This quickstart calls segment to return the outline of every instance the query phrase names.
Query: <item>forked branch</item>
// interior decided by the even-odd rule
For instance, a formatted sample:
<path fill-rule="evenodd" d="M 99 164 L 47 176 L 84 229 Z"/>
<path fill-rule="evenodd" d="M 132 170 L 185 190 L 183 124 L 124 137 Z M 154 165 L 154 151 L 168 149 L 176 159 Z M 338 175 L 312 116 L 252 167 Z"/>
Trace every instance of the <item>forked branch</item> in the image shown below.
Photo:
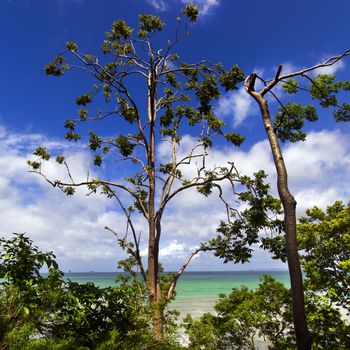
<path fill-rule="evenodd" d="M 178 279 L 179 279 L 185 270 L 186 268 L 193 258 L 195 256 L 199 253 L 202 252 L 215 250 L 215 248 L 213 247 L 202 247 L 195 249 L 188 257 L 184 263 L 178 271 L 174 276 L 173 280 L 168 289 L 166 297 L 166 301 L 169 302 L 172 298 L 174 294 L 174 290 L 175 290 Z"/>

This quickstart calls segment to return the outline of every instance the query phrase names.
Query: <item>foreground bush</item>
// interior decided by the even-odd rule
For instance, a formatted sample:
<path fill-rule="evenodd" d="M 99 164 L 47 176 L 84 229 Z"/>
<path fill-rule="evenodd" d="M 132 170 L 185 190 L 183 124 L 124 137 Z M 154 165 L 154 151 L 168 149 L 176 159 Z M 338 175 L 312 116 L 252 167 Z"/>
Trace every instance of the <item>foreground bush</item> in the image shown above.
<path fill-rule="evenodd" d="M 184 321 L 184 325 L 190 341 L 189 349 L 194 350 L 204 349 L 211 350 L 219 349 L 226 350 L 256 350 L 254 339 L 261 338 L 269 345 L 269 349 L 288 350 L 296 349 L 291 312 L 291 298 L 290 291 L 283 284 L 276 281 L 270 276 L 264 276 L 259 286 L 255 291 L 249 290 L 245 287 L 234 288 L 229 295 L 221 295 L 215 307 L 216 315 L 206 313 L 198 320 L 194 320 L 188 315 Z M 307 292 L 306 297 L 307 305 L 308 323 L 313 336 L 313 349 L 325 350 L 330 349 L 350 349 L 350 327 L 343 320 L 340 312 L 336 309 L 324 298 L 312 292 Z"/>
<path fill-rule="evenodd" d="M 11 240 L 0 239 L 0 341 L 0 349 L 16 350 L 43 349 L 64 350 L 68 349 L 125 350 L 184 350 L 257 350 L 254 340 L 261 337 L 268 344 L 269 349 L 288 350 L 296 349 L 292 318 L 290 290 L 270 276 L 264 276 L 258 288 L 253 291 L 245 287 L 234 288 L 229 295 L 220 295 L 215 308 L 216 314 L 205 313 L 199 320 L 193 320 L 189 314 L 182 325 L 189 338 L 189 346 L 183 347 L 177 340 L 178 329 L 173 315 L 169 314 L 165 324 L 166 336 L 163 342 L 154 342 L 151 326 L 153 308 L 148 307 L 145 286 L 132 270 L 133 262 L 129 259 L 119 262 L 127 273 L 119 276 L 117 287 L 100 288 L 91 283 L 81 284 L 64 280 L 52 253 L 42 253 L 25 234 L 15 234 Z M 313 336 L 312 350 L 350 350 L 350 325 L 345 322 L 338 305 L 348 312 L 348 298 L 347 289 L 349 251 L 348 247 L 349 225 L 349 207 L 345 208 L 341 202 L 337 202 L 324 213 L 317 208 L 307 211 L 308 218 L 302 218 L 299 227 L 299 238 L 305 251 L 302 260 L 306 275 L 306 304 L 309 327 Z M 331 266 L 334 273 L 340 276 L 339 280 L 327 278 Z M 46 267 L 49 274 L 42 276 L 40 270 Z M 323 279 L 328 281 L 327 288 L 321 283 Z M 283 249 L 275 252 L 282 255 Z M 165 285 L 168 277 L 163 276 Z"/>
<path fill-rule="evenodd" d="M 341 201 L 337 201 L 324 211 L 316 206 L 307 210 L 305 217 L 300 218 L 298 226 L 298 240 L 301 262 L 305 275 L 304 285 L 307 316 L 307 320 L 313 339 L 312 349 L 350 349 L 350 331 L 349 322 L 344 322 L 344 318 L 349 316 L 350 311 L 349 307 L 350 259 L 350 203 L 346 206 Z M 222 295 L 216 306 L 217 316 L 206 314 L 197 322 L 188 317 L 184 325 L 190 338 L 190 349 L 255 349 L 254 338 L 258 336 L 263 338 L 269 345 L 271 349 L 295 349 L 294 336 L 291 326 L 291 298 L 288 290 L 283 286 L 269 277 L 265 277 L 256 291 L 250 291 L 246 288 L 234 289 L 229 296 Z M 285 237 L 282 230 L 278 236 L 262 240 L 263 247 L 274 254 L 274 258 L 286 261 Z"/>
<path fill-rule="evenodd" d="M 39 250 L 28 237 L 23 234 L 14 234 L 13 239 L 0 239 L 0 276 L 2 280 L 0 288 L 0 348 L 11 349 L 121 349 L 176 349 L 176 343 L 169 338 L 160 344 L 154 344 L 149 323 L 151 312 L 146 303 L 146 291 L 142 283 L 125 275 L 121 276 L 116 287 L 101 288 L 91 283 L 80 284 L 69 281 L 64 281 L 63 274 L 59 269 L 53 253 L 44 253 Z M 42 268 L 48 268 L 47 277 L 39 273 Z"/>

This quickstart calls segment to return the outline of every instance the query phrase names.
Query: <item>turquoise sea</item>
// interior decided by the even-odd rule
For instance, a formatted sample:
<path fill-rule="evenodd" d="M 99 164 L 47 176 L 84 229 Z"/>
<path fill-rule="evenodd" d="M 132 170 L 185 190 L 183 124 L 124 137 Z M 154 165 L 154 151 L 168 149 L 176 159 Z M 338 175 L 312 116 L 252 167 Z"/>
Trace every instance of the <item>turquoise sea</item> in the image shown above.
<path fill-rule="evenodd" d="M 289 276 L 287 271 L 240 271 L 228 272 L 185 272 L 178 281 L 176 290 L 177 294 L 176 300 L 172 302 L 171 307 L 177 309 L 183 317 L 189 312 L 194 317 L 198 317 L 205 312 L 213 311 L 213 307 L 217 298 L 220 293 L 229 293 L 234 288 L 244 285 L 251 289 L 255 289 L 258 285 L 261 277 L 264 275 L 271 275 L 277 280 L 289 287 Z M 65 278 L 79 283 L 92 282 L 101 287 L 111 286 L 115 285 L 115 279 L 118 273 L 106 272 L 90 272 L 88 273 L 66 273 Z"/>

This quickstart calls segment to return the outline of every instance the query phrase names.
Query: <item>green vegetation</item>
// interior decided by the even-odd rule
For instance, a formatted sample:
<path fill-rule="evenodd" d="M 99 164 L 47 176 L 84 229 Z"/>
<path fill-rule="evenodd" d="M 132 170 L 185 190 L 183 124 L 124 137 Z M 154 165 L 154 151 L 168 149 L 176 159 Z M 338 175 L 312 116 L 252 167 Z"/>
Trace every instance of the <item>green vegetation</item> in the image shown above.
<path fill-rule="evenodd" d="M 142 349 L 155 348 L 149 323 L 151 312 L 145 306 L 145 287 L 142 282 L 127 275 L 123 275 L 119 278 L 117 287 L 100 288 L 91 283 L 81 284 L 63 280 L 63 273 L 59 270 L 52 253 L 42 253 L 25 234 L 14 234 L 14 238 L 7 240 L 0 240 L 1 283 L 0 296 L 0 323 L 1 327 L 0 342 L 2 348 L 11 349 L 125 349 L 138 348 Z M 47 276 L 40 275 L 39 271 L 42 267 L 47 268 L 49 272 Z M 171 340 L 165 339 L 159 349 L 166 349 L 167 343 L 171 344 Z"/>
<path fill-rule="evenodd" d="M 164 320 L 164 340 L 154 341 L 152 326 L 152 309 L 148 301 L 146 285 L 130 268 L 133 263 L 129 260 L 119 262 L 126 272 L 118 277 L 116 287 L 100 288 L 91 283 L 80 284 L 64 280 L 52 253 L 42 253 L 25 234 L 14 234 L 13 238 L 0 240 L 1 283 L 0 294 L 0 346 L 5 349 L 161 349 L 172 349 L 210 350 L 247 349 L 256 350 L 255 340 L 260 337 L 269 345 L 269 349 L 279 349 L 292 350 L 296 348 L 291 305 L 291 291 L 270 276 L 264 276 L 257 290 L 250 290 L 245 287 L 234 288 L 229 295 L 221 294 L 215 306 L 216 315 L 207 313 L 195 321 L 189 314 L 180 326 L 176 322 L 176 312 L 168 312 Z M 301 260 L 305 275 L 307 321 L 313 338 L 312 350 L 337 349 L 348 349 L 350 345 L 350 326 L 344 317 L 344 310 L 349 311 L 349 247 L 350 208 L 338 200 L 324 212 L 317 207 L 307 210 L 307 216 L 300 219 L 298 226 L 298 238 L 302 251 Z M 179 332 L 185 332 L 189 338 L 189 345 L 179 344 Z M 283 249 L 275 249 L 275 253 L 281 257 L 286 253 Z M 164 286 L 171 281 L 171 277 L 164 275 Z M 39 272 L 43 267 L 48 269 L 48 274 L 43 275 Z"/>
<path fill-rule="evenodd" d="M 244 349 L 257 350 L 254 340 L 261 338 L 269 345 L 269 349 L 280 349 L 291 350 L 296 348 L 291 306 L 291 291 L 269 276 L 265 276 L 258 288 L 254 292 L 244 287 L 233 289 L 231 295 L 221 295 L 215 307 L 216 315 L 206 313 L 198 320 L 193 320 L 189 314 L 184 321 L 186 332 L 189 336 L 190 344 L 188 349 L 212 349 L 235 349 L 239 350 Z M 308 317 L 308 323 L 312 334 L 313 342 L 312 349 L 348 349 L 350 344 L 350 325 L 344 321 L 339 310 L 331 306 L 330 300 L 307 289 L 306 296 L 306 309 Z"/>
<path fill-rule="evenodd" d="M 302 264 L 307 278 L 305 282 L 307 289 L 320 292 L 337 305 L 344 308 L 350 313 L 350 229 L 350 203 L 346 206 L 340 201 L 336 201 L 333 205 L 329 206 L 325 212 L 318 207 L 314 207 L 306 211 L 307 216 L 300 219 L 300 223 L 298 226 L 298 235 L 299 247 L 302 251 Z"/>

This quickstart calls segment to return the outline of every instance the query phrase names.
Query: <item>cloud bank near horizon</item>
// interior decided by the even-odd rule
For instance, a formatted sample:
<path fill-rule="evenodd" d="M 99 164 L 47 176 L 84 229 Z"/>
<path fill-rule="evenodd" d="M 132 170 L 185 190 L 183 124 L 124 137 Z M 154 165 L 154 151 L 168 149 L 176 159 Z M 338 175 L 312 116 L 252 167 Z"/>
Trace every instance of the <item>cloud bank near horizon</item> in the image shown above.
<path fill-rule="evenodd" d="M 28 173 L 27 161 L 38 144 L 43 144 L 51 148 L 62 148 L 71 163 L 73 174 L 84 174 L 87 166 L 87 156 L 84 149 L 77 147 L 73 148 L 39 134 L 27 134 L 13 133 L 0 126 L 0 139 L 3 146 L 0 151 L 0 188 L 2 195 L 0 199 L 0 234 L 8 237 L 11 232 L 27 232 L 37 245 L 43 250 L 54 251 L 63 270 L 86 271 L 108 271 L 116 269 L 116 261 L 126 257 L 118 246 L 114 236 L 105 230 L 105 226 L 124 230 L 125 226 L 124 218 L 111 201 L 100 195 L 87 196 L 83 188 L 70 198 L 48 184 L 38 176 Z M 347 185 L 350 177 L 350 160 L 348 156 L 350 151 L 347 135 L 338 130 L 309 132 L 307 141 L 303 143 L 289 144 L 284 147 L 285 160 L 289 170 L 290 187 L 298 202 L 298 216 L 302 215 L 306 208 L 317 205 L 323 208 L 337 199 L 348 200 L 350 193 Z M 207 200 L 195 191 L 185 191 L 175 199 L 164 216 L 161 252 L 162 262 L 167 269 L 174 270 L 182 264 L 184 259 L 197 244 L 214 236 L 218 223 L 225 215 L 221 202 L 213 195 Z M 272 190 L 275 195 L 275 173 L 267 141 L 260 141 L 251 146 L 246 152 L 235 148 L 212 148 L 207 165 L 223 165 L 230 161 L 235 162 L 241 174 L 250 174 L 263 168 L 269 175 L 268 180 L 272 185 Z M 202 270 L 239 269 L 284 268 L 283 264 L 272 261 L 265 252 L 257 251 L 251 263 L 237 266 L 230 264 L 223 266 L 222 262 L 208 254 L 203 254 L 193 261 L 192 270 Z M 47 170 L 51 178 L 56 179 L 63 175 L 58 165 L 48 165 Z M 190 136 L 186 136 L 183 143 L 184 151 L 191 146 L 193 140 Z M 167 158 L 168 152 L 163 143 L 157 147 L 161 155 Z M 138 231 L 146 228 L 144 220 L 140 218 L 135 223 Z M 143 249 L 147 243 L 143 240 Z"/>

